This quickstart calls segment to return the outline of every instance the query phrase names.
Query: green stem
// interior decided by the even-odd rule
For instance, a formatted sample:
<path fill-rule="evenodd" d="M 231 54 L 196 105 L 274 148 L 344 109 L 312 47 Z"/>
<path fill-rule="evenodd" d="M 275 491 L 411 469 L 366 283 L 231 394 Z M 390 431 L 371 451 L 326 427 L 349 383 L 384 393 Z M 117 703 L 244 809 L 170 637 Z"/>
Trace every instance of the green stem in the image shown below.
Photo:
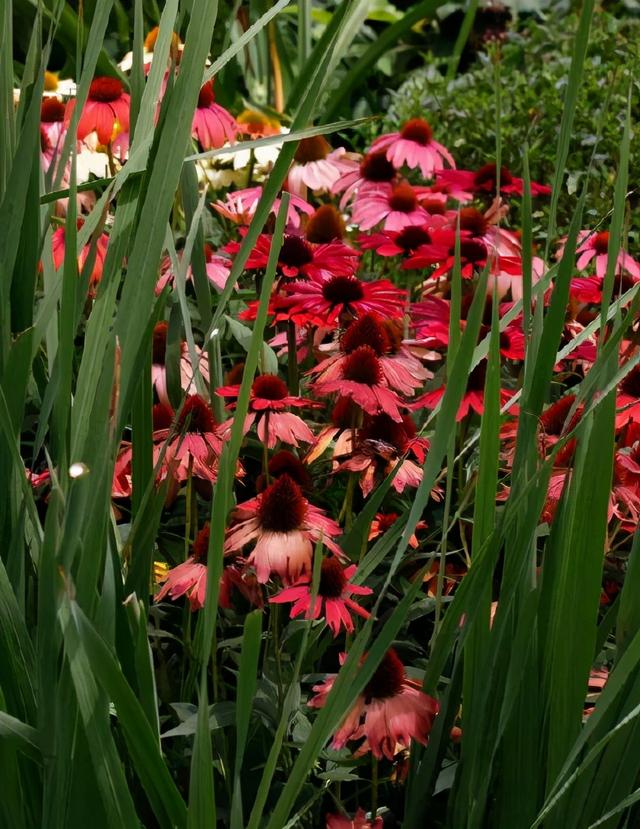
<path fill-rule="evenodd" d="M 372 753 L 371 758 L 371 822 L 373 823 L 376 819 L 378 804 L 378 760 Z"/>
<path fill-rule="evenodd" d="M 185 559 L 189 557 L 192 514 L 192 469 L 193 461 L 190 457 L 188 468 L 186 488 L 186 506 L 185 529 Z"/>
<path fill-rule="evenodd" d="M 271 604 L 272 631 L 274 656 L 278 689 L 278 707 L 279 715 L 281 715 L 284 698 L 284 685 L 283 680 L 281 659 L 280 630 L 280 606 L 277 604 Z"/>
<path fill-rule="evenodd" d="M 264 415 L 264 421 L 265 425 L 264 429 L 265 439 L 262 443 L 263 454 L 262 461 L 262 471 L 267 485 L 270 485 L 269 466 L 268 439 L 269 417 L 269 411 L 267 410 Z"/>
<path fill-rule="evenodd" d="M 296 397 L 299 393 L 299 378 L 297 356 L 297 347 L 296 328 L 295 323 L 289 320 L 287 324 L 287 342 L 288 362 L 287 364 L 289 393 Z"/>

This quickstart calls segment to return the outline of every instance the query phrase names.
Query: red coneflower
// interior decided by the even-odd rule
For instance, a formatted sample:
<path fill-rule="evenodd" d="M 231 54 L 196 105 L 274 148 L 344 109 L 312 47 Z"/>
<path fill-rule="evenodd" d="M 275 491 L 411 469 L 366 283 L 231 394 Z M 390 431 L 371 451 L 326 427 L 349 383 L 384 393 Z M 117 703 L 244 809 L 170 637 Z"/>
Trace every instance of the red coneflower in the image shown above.
<path fill-rule="evenodd" d="M 616 420 L 616 430 L 632 421 L 640 422 L 640 365 L 634 367 L 623 379 L 619 384 L 616 405 L 617 409 Z"/>
<path fill-rule="evenodd" d="M 371 523 L 368 538 L 369 541 L 375 540 L 386 533 L 396 522 L 400 515 L 394 512 L 388 513 L 377 512 Z M 410 537 L 408 543 L 413 549 L 417 549 L 419 545 L 417 536 L 414 532 Z M 416 531 L 419 529 L 427 529 L 427 523 L 421 520 L 416 526 Z"/>
<path fill-rule="evenodd" d="M 455 168 L 455 161 L 447 149 L 439 143 L 433 140 L 433 132 L 429 123 L 425 119 L 415 118 L 406 122 L 400 131 L 383 135 L 377 138 L 371 146 L 371 152 L 386 150 L 386 158 L 398 169 L 405 165 L 412 169 L 419 167 L 423 176 L 427 178 L 443 168 L 446 162 L 450 167 Z"/>
<path fill-rule="evenodd" d="M 96 131 L 99 143 L 106 146 L 115 138 L 118 132 L 129 132 L 129 122 L 130 97 L 124 90 L 123 84 L 118 78 L 104 76 L 95 78 L 90 85 L 88 97 L 78 122 L 77 135 L 78 139 L 82 140 L 92 132 Z M 76 102 L 74 98 L 67 103 L 65 121 L 69 123 Z"/>
<path fill-rule="evenodd" d="M 437 172 L 436 177 L 437 183 L 446 185 L 451 196 L 459 201 L 470 201 L 475 193 L 484 193 L 496 196 L 497 172 L 497 166 L 494 162 L 485 164 L 475 171 L 471 171 L 455 169 L 444 169 Z M 500 166 L 500 192 L 507 195 L 522 195 L 524 191 L 524 180 L 514 176 L 506 166 Z M 551 187 L 531 181 L 531 196 L 551 195 Z"/>
<path fill-rule="evenodd" d="M 356 572 L 356 565 L 351 565 L 345 568 L 336 557 L 330 556 L 322 560 L 318 590 L 313 609 L 311 609 L 311 575 L 305 574 L 290 587 L 286 588 L 269 600 L 273 603 L 294 603 L 289 614 L 292 619 L 304 614 L 305 619 L 316 619 L 324 617 L 335 638 L 343 627 L 348 634 L 354 631 L 354 625 L 351 616 L 352 611 L 365 619 L 371 615 L 352 599 L 351 595 L 369 595 L 373 592 L 371 588 L 352 584 L 351 580 Z"/>
<path fill-rule="evenodd" d="M 308 241 L 300 234 L 285 234 L 278 258 L 278 271 L 281 276 L 291 278 L 329 278 L 333 276 L 352 276 L 358 268 L 360 253 L 341 241 L 336 241 L 323 244 L 315 244 Z M 271 247 L 272 237 L 266 234 L 261 234 L 246 262 L 245 270 L 266 269 Z M 233 255 L 239 250 L 240 244 L 231 240 L 223 250 Z"/>
<path fill-rule="evenodd" d="M 486 361 L 481 361 L 470 373 L 466 389 L 456 415 L 456 420 L 460 421 L 472 411 L 481 416 L 484 412 L 484 390 L 486 371 Z M 446 386 L 444 385 L 434 390 L 429 391 L 407 405 L 411 410 L 416 411 L 422 408 L 435 409 L 445 394 Z M 501 404 L 506 403 L 513 394 L 501 388 L 500 393 Z"/>
<path fill-rule="evenodd" d="M 274 448 L 278 440 L 297 447 L 299 441 L 310 444 L 313 440 L 313 434 L 305 422 L 298 416 L 285 410 L 290 407 L 315 407 L 319 405 L 302 397 L 289 395 L 287 386 L 281 378 L 270 374 L 256 376 L 253 382 L 250 395 L 249 410 L 243 426 L 244 435 L 248 432 L 255 422 L 260 440 L 270 448 Z M 239 395 L 240 385 L 220 387 L 216 392 L 219 396 L 233 398 Z M 230 404 L 229 409 L 236 404 Z"/>
<path fill-rule="evenodd" d="M 215 102 L 215 98 L 212 81 L 208 81 L 201 88 L 196 109 L 194 113 L 192 128 L 192 134 L 205 150 L 221 148 L 227 142 L 234 143 L 236 138 L 237 126 L 233 116 L 224 108 Z"/>
<path fill-rule="evenodd" d="M 365 739 L 356 751 L 357 757 L 371 751 L 376 758 L 392 760 L 399 751 L 410 748 L 413 739 L 425 746 L 439 708 L 438 702 L 423 692 L 420 683 L 407 677 L 404 666 L 394 649 L 389 649 L 374 674 L 335 734 L 331 745 L 337 749 L 343 748 L 348 741 Z M 328 677 L 322 684 L 312 687 L 317 695 L 308 701 L 309 707 L 323 708 L 335 681 L 335 677 Z M 347 654 L 342 654 L 340 660 L 343 664 Z"/>
<path fill-rule="evenodd" d="M 382 817 L 376 817 L 372 822 L 366 818 L 366 814 L 363 809 L 359 808 L 352 820 L 347 816 L 336 814 L 326 814 L 326 829 L 383 829 L 383 821 Z"/>
<path fill-rule="evenodd" d="M 379 256 L 390 257 L 398 256 L 407 257 L 418 251 L 421 247 L 433 243 L 430 233 L 432 229 L 441 227 L 448 222 L 446 215 L 430 216 L 427 222 L 423 225 L 410 225 L 398 231 L 382 231 L 370 234 L 361 234 L 358 241 L 363 250 L 374 249 Z"/>
<path fill-rule="evenodd" d="M 278 575 L 285 584 L 291 584 L 310 571 L 314 544 L 321 540 L 336 556 L 342 556 L 341 550 L 333 540 L 342 532 L 337 523 L 304 497 L 300 488 L 289 475 L 284 474 L 279 477 L 257 497 L 238 505 L 234 514 L 236 522 L 227 532 L 225 544 L 225 553 L 240 552 L 247 544 L 255 544 L 247 561 L 255 567 L 258 581 L 263 584 L 273 575 Z"/>
<path fill-rule="evenodd" d="M 351 322 L 334 345 L 340 348 L 340 353 L 329 357 L 310 370 L 309 374 L 315 375 L 317 383 L 341 377 L 342 364 L 355 349 L 362 345 L 370 345 L 379 357 L 385 379 L 389 386 L 399 393 L 412 396 L 417 388 L 421 387 L 430 375 L 417 358 L 413 356 L 403 342 L 401 321 L 390 319 L 385 320 L 376 314 L 368 313 Z"/>
<path fill-rule="evenodd" d="M 356 442 L 350 457 L 338 466 L 338 470 L 360 473 L 360 487 L 365 498 L 371 493 L 378 480 L 385 478 L 404 455 L 411 453 L 420 465 L 407 457 L 402 460 L 391 485 L 401 494 L 407 486 L 415 488 L 421 483 L 423 473 L 422 466 L 429 444 L 426 439 L 417 437 L 415 424 L 410 416 L 405 414 L 398 422 L 383 413 L 372 417 L 366 417 L 362 427 L 358 432 Z"/>
<path fill-rule="evenodd" d="M 403 419 L 398 407 L 402 404 L 398 396 L 386 383 L 381 363 L 374 349 L 367 345 L 362 345 L 349 354 L 340 365 L 339 375 L 332 379 L 319 381 L 311 385 L 313 393 L 321 397 L 337 393 L 350 399 L 368 414 L 386 413 L 391 419 L 399 422 Z"/>
<path fill-rule="evenodd" d="M 299 322 L 307 322 L 331 328 L 338 322 L 344 322 L 371 312 L 377 313 L 384 317 L 399 318 L 403 316 L 406 299 L 406 291 L 401 290 L 388 280 L 365 282 L 354 276 L 336 275 L 325 278 L 313 275 L 306 281 L 297 281 L 283 287 L 287 296 L 286 302 L 290 315 L 297 317 Z"/>

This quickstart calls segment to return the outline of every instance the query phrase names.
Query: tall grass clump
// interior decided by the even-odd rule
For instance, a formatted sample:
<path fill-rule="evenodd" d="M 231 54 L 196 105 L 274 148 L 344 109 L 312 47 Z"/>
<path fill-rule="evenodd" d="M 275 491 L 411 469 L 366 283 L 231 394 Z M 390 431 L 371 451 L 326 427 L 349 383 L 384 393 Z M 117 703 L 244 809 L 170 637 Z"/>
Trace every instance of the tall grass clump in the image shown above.
<path fill-rule="evenodd" d="M 0 827 L 71 827 L 416 827 L 535 829 L 637 826 L 640 795 L 640 646 L 638 520 L 640 513 L 640 353 L 637 342 L 640 263 L 628 243 L 635 89 L 627 84 L 607 214 L 592 217 L 590 179 L 602 133 L 611 141 L 605 90 L 591 157 L 569 210 L 566 180 L 591 40 L 601 12 L 585 0 L 577 17 L 557 125 L 552 176 L 529 148 L 504 140 L 503 35 L 484 45 L 493 74 L 491 148 L 481 164 L 467 170 L 435 112 L 420 111 L 382 131 L 376 104 L 422 33 L 437 32 L 437 0 L 385 6 L 361 0 L 237 3 L 197 0 L 33 4 L 6 0 L 0 30 L 0 405 L 0 755 L 4 778 Z M 442 70 L 448 81 L 465 70 L 465 47 L 481 8 L 470 2 Z"/>

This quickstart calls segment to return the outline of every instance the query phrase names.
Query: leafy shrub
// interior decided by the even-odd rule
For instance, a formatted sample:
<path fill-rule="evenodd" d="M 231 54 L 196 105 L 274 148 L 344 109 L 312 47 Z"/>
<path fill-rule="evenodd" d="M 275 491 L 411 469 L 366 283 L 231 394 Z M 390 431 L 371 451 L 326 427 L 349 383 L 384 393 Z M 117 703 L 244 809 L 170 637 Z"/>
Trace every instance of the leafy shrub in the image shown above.
<path fill-rule="evenodd" d="M 427 54 L 425 67 L 414 71 L 392 96 L 384 128 L 389 128 L 420 113 L 430 118 L 438 136 L 455 149 L 461 167 L 473 169 L 495 158 L 496 78 L 500 80 L 500 96 L 503 160 L 518 176 L 522 174 L 523 146 L 528 143 L 532 179 L 540 181 L 551 181 L 563 105 L 563 97 L 571 55 L 571 45 L 577 22 L 574 16 L 559 19 L 556 14 L 545 20 L 529 17 L 499 46 L 478 54 L 477 60 L 468 71 L 447 82 L 435 55 Z M 611 193 L 616 173 L 618 150 L 630 82 L 637 85 L 640 19 L 601 12 L 594 21 L 575 118 L 572 141 L 559 213 L 560 227 L 566 227 L 573 208 L 575 194 L 592 160 L 593 168 L 590 178 L 587 214 L 597 222 L 611 209 Z M 640 132 L 632 136 L 631 155 L 635 157 L 640 149 Z M 636 234 L 640 229 L 638 219 L 633 215 L 629 217 Z M 637 97 L 632 110 L 632 124 L 639 114 Z"/>

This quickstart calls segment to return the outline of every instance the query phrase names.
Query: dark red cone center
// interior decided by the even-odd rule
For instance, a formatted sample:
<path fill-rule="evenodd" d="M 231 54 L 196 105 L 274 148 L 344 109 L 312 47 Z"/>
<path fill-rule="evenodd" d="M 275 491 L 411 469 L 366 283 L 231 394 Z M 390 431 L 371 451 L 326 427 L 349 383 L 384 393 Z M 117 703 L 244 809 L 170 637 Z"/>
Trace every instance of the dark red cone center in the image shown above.
<path fill-rule="evenodd" d="M 322 290 L 323 298 L 333 306 L 342 304 L 346 305 L 363 299 L 364 293 L 361 283 L 357 278 L 344 276 L 333 276 L 323 284 Z"/>
<path fill-rule="evenodd" d="M 109 103 L 118 99 L 123 94 L 123 86 L 120 80 L 112 77 L 105 76 L 96 78 L 92 81 L 89 91 L 89 100 Z"/>
<path fill-rule="evenodd" d="M 379 384 L 382 379 L 382 370 L 374 349 L 367 345 L 363 345 L 354 350 L 350 355 L 345 358 L 343 365 L 343 375 L 344 379 L 371 386 Z"/>
<path fill-rule="evenodd" d="M 423 146 L 428 145 L 432 139 L 432 129 L 428 122 L 422 119 L 416 118 L 406 122 L 401 131 L 402 138 L 413 141 Z"/>
<path fill-rule="evenodd" d="M 377 699 L 386 699 L 397 695 L 402 690 L 405 673 L 404 665 L 397 655 L 394 649 L 390 648 L 385 655 L 370 681 L 366 686 L 363 693 L 367 702 Z"/>
<path fill-rule="evenodd" d="M 279 260 L 284 266 L 300 268 L 313 261 L 313 252 L 310 246 L 303 238 L 293 235 L 285 235 L 279 256 Z"/>
<path fill-rule="evenodd" d="M 408 183 L 401 183 L 395 187 L 389 200 L 390 207 L 394 211 L 409 213 L 415 210 L 417 206 L 417 198 L 414 189 Z"/>
<path fill-rule="evenodd" d="M 320 581 L 318 591 L 319 595 L 325 598 L 339 598 L 342 594 L 347 583 L 347 579 L 344 574 L 344 570 L 337 557 L 332 556 L 324 558 L 321 567 Z"/>
<path fill-rule="evenodd" d="M 288 389 L 283 380 L 275 375 L 266 374 L 256 377 L 252 385 L 252 392 L 254 397 L 276 401 L 284 399 L 288 394 Z"/>
<path fill-rule="evenodd" d="M 331 151 L 331 146 L 324 137 L 320 135 L 301 139 L 294 156 L 295 161 L 301 164 L 321 160 L 327 157 Z"/>
<path fill-rule="evenodd" d="M 282 475 L 261 494 L 258 510 L 258 516 L 263 529 L 271 532 L 286 533 L 300 528 L 305 518 L 307 505 L 300 488 L 288 474 Z"/>

